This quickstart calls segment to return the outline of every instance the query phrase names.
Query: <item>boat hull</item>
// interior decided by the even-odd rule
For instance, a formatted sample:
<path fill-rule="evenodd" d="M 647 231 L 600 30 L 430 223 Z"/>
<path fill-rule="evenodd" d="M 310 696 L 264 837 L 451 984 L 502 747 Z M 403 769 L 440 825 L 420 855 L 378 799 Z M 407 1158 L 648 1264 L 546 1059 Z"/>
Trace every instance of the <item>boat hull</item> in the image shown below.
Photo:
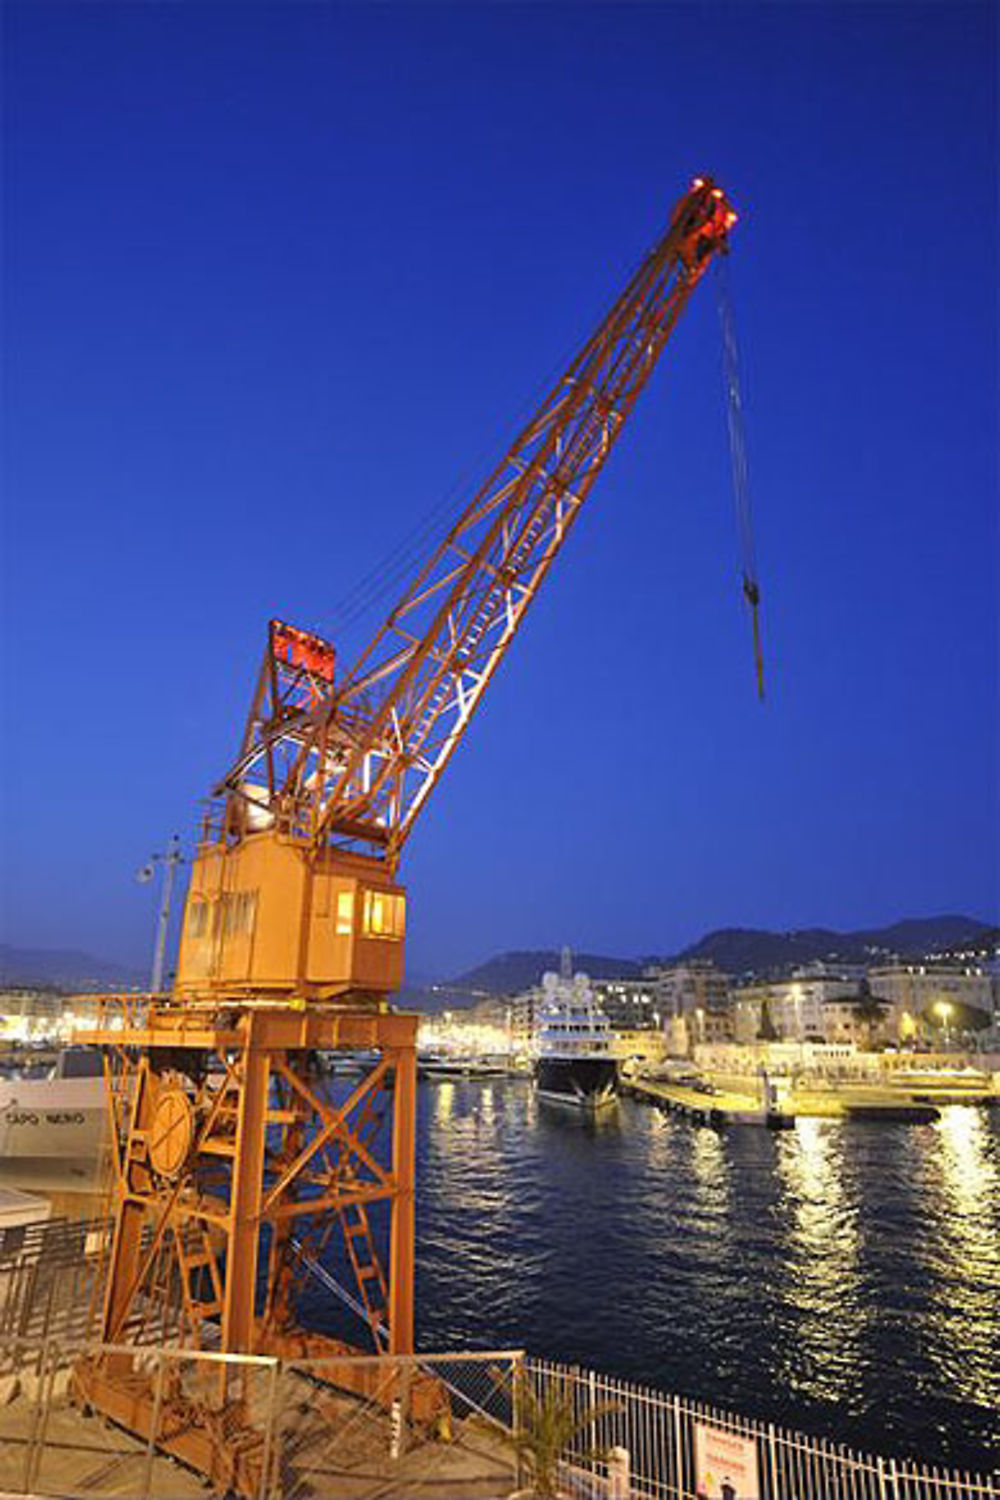
<path fill-rule="evenodd" d="M 617 1062 L 611 1058 L 578 1058 L 566 1059 L 547 1057 L 538 1059 L 535 1070 L 535 1083 L 538 1096 L 548 1102 L 588 1111 L 597 1110 L 611 1104 L 617 1096 Z"/>
<path fill-rule="evenodd" d="M 51 1080 L 8 1080 L 0 1084 L 0 1163 L 45 1161 L 78 1162 L 92 1161 L 98 1156 L 104 1139 L 107 1117 L 103 1080 L 99 1078 Z"/>

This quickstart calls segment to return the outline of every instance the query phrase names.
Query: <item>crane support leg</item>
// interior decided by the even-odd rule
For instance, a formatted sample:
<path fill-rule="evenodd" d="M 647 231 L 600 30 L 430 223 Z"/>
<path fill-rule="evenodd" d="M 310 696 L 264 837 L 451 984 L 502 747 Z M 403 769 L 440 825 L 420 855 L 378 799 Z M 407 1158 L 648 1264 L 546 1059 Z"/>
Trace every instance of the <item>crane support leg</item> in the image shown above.
<path fill-rule="evenodd" d="M 414 1049 L 404 1049 L 394 1055 L 396 1093 L 393 1126 L 393 1170 L 396 1186 L 392 1207 L 390 1250 L 390 1352 L 396 1354 L 410 1353 L 413 1349 L 415 1246 L 415 1133 L 416 1111 L 416 1057 Z"/>
<path fill-rule="evenodd" d="M 222 1347 L 228 1351 L 251 1352 L 254 1339 L 254 1306 L 261 1223 L 270 1061 L 259 1017 L 251 1014 L 239 1096 L 232 1174 L 224 1305 L 222 1315 Z"/>

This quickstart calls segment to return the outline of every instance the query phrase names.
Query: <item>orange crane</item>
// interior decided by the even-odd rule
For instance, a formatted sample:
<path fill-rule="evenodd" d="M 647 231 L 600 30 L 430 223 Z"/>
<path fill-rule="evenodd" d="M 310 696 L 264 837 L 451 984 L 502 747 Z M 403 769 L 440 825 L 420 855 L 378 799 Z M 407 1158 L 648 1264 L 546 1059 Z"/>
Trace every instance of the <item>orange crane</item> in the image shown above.
<path fill-rule="evenodd" d="M 354 1286 L 348 1295 L 376 1351 L 403 1355 L 413 1348 L 415 1016 L 392 1010 L 388 998 L 402 981 L 406 894 L 396 878 L 400 852 L 600 472 L 689 299 L 737 219 L 724 193 L 708 178 L 697 178 L 676 205 L 665 234 L 644 258 L 612 308 L 411 582 L 360 659 L 339 677 L 334 647 L 314 634 L 274 620 L 238 754 L 220 784 L 193 864 L 174 992 L 139 1004 L 108 999 L 125 1012 L 90 1037 L 104 1046 L 115 1170 L 114 1230 L 107 1263 L 101 1328 L 105 1350 L 78 1365 L 74 1382 L 81 1399 L 238 1491 L 255 1492 L 263 1462 L 238 1362 L 212 1388 L 155 1390 L 128 1349 L 158 1336 L 196 1353 L 347 1356 L 353 1346 L 301 1329 L 294 1306 L 304 1266 L 336 1252 Z M 337 1048 L 370 1048 L 379 1060 L 339 1104 L 327 1087 L 321 1054 Z M 416 1414 L 432 1415 L 440 1396 L 433 1383 L 416 1380 L 408 1397 Z M 373 1377 L 368 1364 L 342 1378 L 363 1388 Z M 388 1219 L 388 1255 L 380 1244 L 378 1218 Z"/>

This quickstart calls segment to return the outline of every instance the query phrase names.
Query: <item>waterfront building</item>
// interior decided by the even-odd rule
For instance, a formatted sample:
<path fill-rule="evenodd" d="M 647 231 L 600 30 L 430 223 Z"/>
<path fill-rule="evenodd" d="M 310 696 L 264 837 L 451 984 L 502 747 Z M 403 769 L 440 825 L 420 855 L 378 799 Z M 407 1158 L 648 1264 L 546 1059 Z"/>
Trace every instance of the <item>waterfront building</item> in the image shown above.
<path fill-rule="evenodd" d="M 708 1010 L 698 1007 L 686 1015 L 669 1016 L 664 1020 L 663 1030 L 667 1054 L 673 1057 L 691 1057 L 697 1049 L 709 1045 L 727 1045 L 734 1041 L 734 1017 L 732 1011 Z"/>
<path fill-rule="evenodd" d="M 762 1031 L 766 1030 L 765 1017 L 770 1020 L 771 986 L 767 984 L 742 985 L 731 993 L 731 1005 L 733 1040 L 743 1045 L 751 1045 L 762 1039 Z"/>
<path fill-rule="evenodd" d="M 612 1048 L 613 1054 L 620 1062 L 630 1061 L 646 1064 L 654 1064 L 662 1061 L 667 1052 L 667 1039 L 663 1030 L 646 1026 L 634 1029 L 616 1029 L 613 1034 Z"/>
<path fill-rule="evenodd" d="M 896 1039 L 904 1041 L 916 1035 L 929 1035 L 935 1040 L 948 1041 L 949 1033 L 969 1026 L 971 1012 L 982 1014 L 984 1026 L 995 1011 L 995 985 L 986 961 L 964 964 L 898 964 L 870 969 L 869 974 L 870 991 L 887 1004 L 886 1031 Z"/>
<path fill-rule="evenodd" d="M 445 1057 L 484 1058 L 507 1056 L 513 1051 L 510 1031 L 502 1012 L 494 1012 L 478 1006 L 445 1011 L 420 1018 L 417 1036 L 417 1047 L 422 1054 Z"/>
<path fill-rule="evenodd" d="M 644 982 L 650 989 L 662 1018 L 693 1015 L 699 1011 L 715 1014 L 728 1013 L 730 1006 L 730 977 L 721 971 L 709 960 L 689 960 L 684 962 L 667 966 L 654 965 L 647 968 L 644 975 Z"/>
<path fill-rule="evenodd" d="M 522 993 L 505 999 L 507 1021 L 513 1045 L 519 1050 L 532 1044 L 536 1028 L 537 1012 L 541 1001 L 542 993 L 540 988 L 536 987 Z"/>
<path fill-rule="evenodd" d="M 855 1043 L 866 1037 L 871 1024 L 859 1015 L 858 1007 L 865 971 L 863 966 L 815 963 L 796 969 L 787 980 L 741 987 L 733 993 L 733 1037 L 737 1041 L 748 1045 L 759 1041 Z"/>
<path fill-rule="evenodd" d="M 0 988 L 0 1038 L 5 1042 L 21 1043 L 54 1039 L 65 1029 L 66 997 L 55 988 L 16 986 Z"/>
<path fill-rule="evenodd" d="M 620 979 L 607 979 L 593 982 L 593 988 L 597 995 L 602 1009 L 614 1028 L 619 1031 L 634 1031 L 660 1028 L 661 1018 L 657 994 L 652 984 L 646 980 Z"/>
<path fill-rule="evenodd" d="M 796 970 L 788 981 L 772 987 L 771 1017 L 778 1035 L 787 1041 L 850 1041 L 855 1039 L 856 1006 L 863 969 L 832 968 L 824 963 Z"/>

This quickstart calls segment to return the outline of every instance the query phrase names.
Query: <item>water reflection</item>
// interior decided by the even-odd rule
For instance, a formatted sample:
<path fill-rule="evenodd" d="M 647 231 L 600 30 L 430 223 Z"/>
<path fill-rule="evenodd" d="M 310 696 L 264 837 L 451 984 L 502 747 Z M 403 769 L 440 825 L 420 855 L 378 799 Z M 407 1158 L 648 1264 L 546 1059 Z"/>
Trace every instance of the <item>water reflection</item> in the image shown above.
<path fill-rule="evenodd" d="M 432 1097 L 435 1120 L 438 1125 L 446 1125 L 454 1109 L 455 1087 L 451 1081 L 441 1081 Z"/>
<path fill-rule="evenodd" d="M 998 1167 L 996 1137 L 988 1131 L 988 1117 L 983 1110 L 957 1105 L 944 1110 L 931 1135 L 932 1143 L 924 1185 L 929 1222 L 938 1232 L 925 1234 L 924 1259 L 943 1281 L 944 1293 L 933 1312 L 928 1351 L 940 1381 L 968 1400 L 995 1408 L 1000 1406 L 1000 1362 L 997 1352 L 1000 1341 L 1000 1212 L 997 1205 Z"/>
<path fill-rule="evenodd" d="M 422 1349 L 520 1347 L 712 1401 L 759 1417 L 827 1432 L 859 1446 L 986 1468 L 995 1431 L 1000 1295 L 1000 1113 L 949 1109 L 933 1128 L 809 1120 L 778 1136 L 755 1128 L 713 1132 L 628 1101 L 596 1123 L 557 1109 L 541 1109 L 527 1080 L 479 1082 L 456 1080 L 420 1085 L 418 1121 L 418 1331 Z"/>
<path fill-rule="evenodd" d="M 857 1208 L 845 1185 L 842 1127 L 828 1121 L 804 1119 L 779 1139 L 776 1167 L 783 1187 L 782 1264 L 782 1295 L 794 1313 L 794 1335 L 784 1351 L 784 1373 L 791 1387 L 816 1400 L 838 1400 L 848 1392 L 856 1371 L 858 1345 L 864 1332 L 864 1315 L 859 1301 L 857 1266 L 859 1247 Z"/>

